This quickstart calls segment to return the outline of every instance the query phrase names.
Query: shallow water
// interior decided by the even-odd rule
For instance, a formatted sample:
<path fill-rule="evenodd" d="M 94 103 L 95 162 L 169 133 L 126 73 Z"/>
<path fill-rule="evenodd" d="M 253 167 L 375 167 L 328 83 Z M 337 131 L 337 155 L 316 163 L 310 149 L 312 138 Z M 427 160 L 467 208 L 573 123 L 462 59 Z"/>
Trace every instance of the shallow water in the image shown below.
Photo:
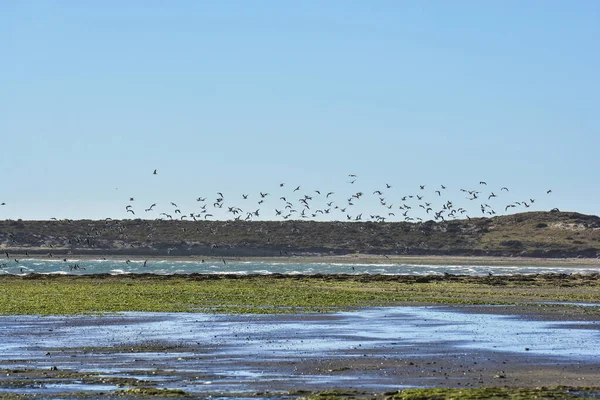
<path fill-rule="evenodd" d="M 394 362 L 425 357 L 448 357 L 459 360 L 478 355 L 483 358 L 496 354 L 527 354 L 532 362 L 559 364 L 596 362 L 600 357 L 600 323 L 585 321 L 558 322 L 462 311 L 460 307 L 393 307 L 324 314 L 273 315 L 219 315 L 184 313 L 124 313 L 107 316 L 0 316 L 0 368 L 24 368 L 47 369 L 54 365 L 60 370 L 99 372 L 107 376 L 152 379 L 157 387 L 176 388 L 195 393 L 248 392 L 270 387 L 282 390 L 303 387 L 357 387 L 384 391 L 402 386 L 387 369 L 355 368 L 335 374 L 325 368 L 317 371 L 313 367 L 326 360 L 352 364 L 362 356 Z"/>
<path fill-rule="evenodd" d="M 244 262 L 226 261 L 227 262 L 178 261 L 168 260 L 148 261 L 144 267 L 144 261 L 132 261 L 128 263 L 124 260 L 90 260 L 68 259 L 67 261 L 57 260 L 21 259 L 18 263 L 11 261 L 0 269 L 0 274 L 13 274 L 22 275 L 32 273 L 55 274 L 72 274 L 77 275 L 106 273 L 115 275 L 133 273 L 176 274 L 202 273 L 207 274 L 270 274 L 274 273 L 289 274 L 391 274 L 426 275 L 458 274 L 483 276 L 489 274 L 502 275 L 549 273 L 562 273 L 566 274 L 581 273 L 600 273 L 600 268 L 576 266 L 486 266 L 460 265 L 420 265 L 395 263 L 383 264 L 308 263 L 294 263 L 260 262 L 248 261 Z M 77 265 L 78 269 L 70 268 Z"/>

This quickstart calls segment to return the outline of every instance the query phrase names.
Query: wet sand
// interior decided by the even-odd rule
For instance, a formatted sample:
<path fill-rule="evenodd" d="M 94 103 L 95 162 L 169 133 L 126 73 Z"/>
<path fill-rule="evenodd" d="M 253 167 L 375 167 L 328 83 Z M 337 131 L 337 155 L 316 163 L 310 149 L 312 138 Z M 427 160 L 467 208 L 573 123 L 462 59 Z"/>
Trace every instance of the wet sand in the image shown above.
<path fill-rule="evenodd" d="M 0 377 L 0 389 L 7 391 L 17 382 L 62 383 L 56 390 L 68 391 L 109 392 L 125 387 L 142 386 L 177 389 L 193 394 L 230 396 L 260 392 L 283 393 L 293 390 L 356 389 L 379 393 L 409 387 L 530 387 L 564 385 L 571 386 L 600 386 L 600 316 L 545 312 L 534 306 L 437 306 L 433 307 L 392 307 L 323 314 L 255 315 L 217 315 L 186 313 L 130 313 L 102 316 L 47 317 L 27 316 L 0 317 L 0 336 L 10 339 L 0 345 L 0 367 L 8 372 Z M 34 386 L 26 384 L 11 391 L 36 393 Z M 92 374 L 86 378 L 73 373 Z M 105 378 L 103 382 L 95 374 Z"/>

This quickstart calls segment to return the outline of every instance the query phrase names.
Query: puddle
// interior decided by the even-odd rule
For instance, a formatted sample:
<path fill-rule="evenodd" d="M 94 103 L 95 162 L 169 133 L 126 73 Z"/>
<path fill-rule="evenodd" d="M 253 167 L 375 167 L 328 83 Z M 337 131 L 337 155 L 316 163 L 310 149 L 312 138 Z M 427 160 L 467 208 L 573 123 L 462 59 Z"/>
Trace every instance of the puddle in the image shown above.
<path fill-rule="evenodd" d="M 328 314 L 268 315 L 223 315 L 184 313 L 126 313 L 104 316 L 0 316 L 0 368 L 51 369 L 100 373 L 104 376 L 136 378 L 151 381 L 155 387 L 177 389 L 192 393 L 239 393 L 260 391 L 265 389 L 285 391 L 300 388 L 356 387 L 384 391 L 401 387 L 419 386 L 436 375 L 421 373 L 420 379 L 398 380 L 398 374 L 406 374 L 406 366 L 427 359 L 454 366 L 475 358 L 483 365 L 487 360 L 526 355 L 528 363 L 534 362 L 545 365 L 594 363 L 600 358 L 600 323 L 596 321 L 547 321 L 532 318 L 461 311 L 460 307 L 389 307 Z M 52 390 L 56 392 L 116 390 L 116 386 L 72 384 L 54 386 L 49 382 L 42 388 L 27 388 L 28 393 Z"/>
<path fill-rule="evenodd" d="M 29 386 L 24 386 L 12 388 L 0 387 L 0 393 L 31 394 L 38 394 L 65 393 L 88 392 L 100 393 L 101 392 L 107 393 L 119 389 L 119 387 L 115 385 L 94 384 L 72 383 L 43 383 L 41 384 L 33 384 Z"/>

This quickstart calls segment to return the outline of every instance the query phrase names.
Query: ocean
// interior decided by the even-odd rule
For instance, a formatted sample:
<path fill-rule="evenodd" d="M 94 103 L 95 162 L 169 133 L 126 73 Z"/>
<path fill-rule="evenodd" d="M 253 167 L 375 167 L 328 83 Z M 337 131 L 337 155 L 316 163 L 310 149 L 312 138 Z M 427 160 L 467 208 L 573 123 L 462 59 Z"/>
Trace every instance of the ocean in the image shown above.
<path fill-rule="evenodd" d="M 313 262 L 309 263 L 250 261 L 196 260 L 183 261 L 179 260 L 149 260 L 144 264 L 143 260 L 132 261 L 113 259 L 108 260 L 96 259 L 64 259 L 50 260 L 31 259 L 7 260 L 0 265 L 0 275 L 5 274 L 24 275 L 33 273 L 46 274 L 82 275 L 87 274 L 137 274 L 144 273 L 170 275 L 175 274 L 236 274 L 240 275 L 257 274 L 374 274 L 397 275 L 440 275 L 447 274 L 481 276 L 492 274 L 497 275 L 536 274 L 540 273 L 581 274 L 600 273 L 600 267 L 577 265 L 525 265 L 488 265 L 421 265 L 401 263 L 373 264 L 361 264 L 337 262 Z"/>

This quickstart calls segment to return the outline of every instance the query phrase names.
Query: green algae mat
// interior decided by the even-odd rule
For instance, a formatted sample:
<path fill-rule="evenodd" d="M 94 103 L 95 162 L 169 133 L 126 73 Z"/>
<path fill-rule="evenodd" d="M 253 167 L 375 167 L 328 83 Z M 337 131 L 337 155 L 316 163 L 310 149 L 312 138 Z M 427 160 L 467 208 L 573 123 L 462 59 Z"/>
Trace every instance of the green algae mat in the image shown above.
<path fill-rule="evenodd" d="M 23 276 L 0 275 L 0 314 L 63 314 L 106 313 L 128 311 L 159 312 L 267 313 L 327 312 L 362 307 L 426 304 L 538 304 L 560 302 L 600 303 L 600 274 L 576 275 L 553 274 L 481 277 L 465 276 L 308 275 L 300 276 L 280 275 L 178 275 L 165 276 L 153 275 L 92 275 L 78 276 L 34 275 Z M 572 307 L 583 313 L 600 313 L 599 307 Z M 544 304 L 545 309 L 565 306 Z"/>

